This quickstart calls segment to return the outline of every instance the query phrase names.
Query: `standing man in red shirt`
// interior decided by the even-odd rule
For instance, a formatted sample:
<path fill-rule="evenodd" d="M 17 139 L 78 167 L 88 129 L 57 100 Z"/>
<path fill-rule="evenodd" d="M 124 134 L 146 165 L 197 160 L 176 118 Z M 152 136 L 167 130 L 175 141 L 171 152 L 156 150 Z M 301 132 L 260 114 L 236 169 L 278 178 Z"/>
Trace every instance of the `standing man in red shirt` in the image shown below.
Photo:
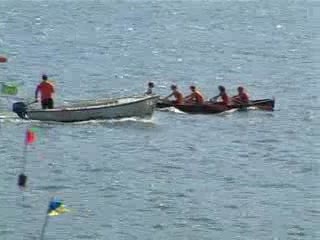
<path fill-rule="evenodd" d="M 47 75 L 43 74 L 42 77 L 42 81 L 37 87 L 35 93 L 35 100 L 38 101 L 38 94 L 40 91 L 41 95 L 41 101 L 42 109 L 52 109 L 54 108 L 53 93 L 55 92 L 54 87 L 52 83 L 48 82 L 48 78 Z"/>

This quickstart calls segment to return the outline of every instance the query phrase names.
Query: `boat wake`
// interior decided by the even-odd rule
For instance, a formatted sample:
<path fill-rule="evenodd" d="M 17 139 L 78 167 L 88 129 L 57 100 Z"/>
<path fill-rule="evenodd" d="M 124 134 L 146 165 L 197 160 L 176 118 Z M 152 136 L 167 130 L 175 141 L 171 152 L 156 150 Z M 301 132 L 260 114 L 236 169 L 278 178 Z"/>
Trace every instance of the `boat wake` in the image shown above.
<path fill-rule="evenodd" d="M 52 122 L 49 123 L 59 124 L 70 124 L 75 125 L 92 124 L 106 124 L 110 123 L 111 124 L 124 123 L 128 123 L 133 122 L 133 123 L 137 122 L 146 123 L 154 123 L 153 118 L 149 119 L 134 117 L 129 117 L 131 118 L 112 119 L 91 120 L 86 121 L 74 122 L 70 123 Z"/>
<path fill-rule="evenodd" d="M 93 120 L 74 122 L 65 122 L 47 121 L 31 120 L 27 120 L 21 119 L 14 114 L 10 113 L 3 112 L 1 113 L 0 111 L 0 123 L 26 123 L 30 124 L 31 123 L 38 124 L 43 125 L 41 124 L 60 125 L 86 125 L 90 124 L 94 125 L 109 124 L 113 124 L 134 123 L 142 123 L 153 124 L 155 123 L 154 118 L 148 118 L 150 119 L 134 117 L 117 119 L 105 119 Z"/>
<path fill-rule="evenodd" d="M 11 112 L 5 111 L 1 111 L 0 109 L 0 122 L 9 122 L 11 121 L 16 122 L 20 121 L 18 122 L 25 121 L 21 119 L 16 116 L 16 114 L 14 114 Z"/>
<path fill-rule="evenodd" d="M 158 111 L 165 112 L 170 112 L 182 114 L 187 114 L 185 112 L 181 111 L 174 107 L 169 107 L 167 108 L 162 108 L 158 109 Z"/>
<path fill-rule="evenodd" d="M 233 113 L 238 111 L 238 109 L 231 109 L 226 111 L 216 114 L 218 115 L 221 116 L 229 115 Z"/>

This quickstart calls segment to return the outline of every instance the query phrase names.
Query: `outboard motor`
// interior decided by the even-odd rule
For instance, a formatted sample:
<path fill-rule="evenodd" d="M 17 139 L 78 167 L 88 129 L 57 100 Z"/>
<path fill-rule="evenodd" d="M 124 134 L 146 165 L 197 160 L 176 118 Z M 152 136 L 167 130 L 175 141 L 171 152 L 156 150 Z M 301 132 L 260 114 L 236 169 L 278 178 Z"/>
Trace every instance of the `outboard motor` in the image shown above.
<path fill-rule="evenodd" d="M 13 112 L 15 112 L 20 118 L 25 119 L 26 119 L 27 105 L 23 102 L 17 102 L 13 104 L 12 108 Z"/>

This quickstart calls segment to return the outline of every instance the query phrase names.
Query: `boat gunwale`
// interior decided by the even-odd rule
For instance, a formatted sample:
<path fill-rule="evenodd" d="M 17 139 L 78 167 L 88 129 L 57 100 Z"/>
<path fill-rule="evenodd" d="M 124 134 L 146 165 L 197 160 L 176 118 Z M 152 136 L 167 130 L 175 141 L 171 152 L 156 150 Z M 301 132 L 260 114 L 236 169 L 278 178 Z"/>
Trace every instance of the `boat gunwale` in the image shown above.
<path fill-rule="evenodd" d="M 71 112 L 84 111 L 97 110 L 107 108 L 111 108 L 123 106 L 130 105 L 142 102 L 151 99 L 155 99 L 160 97 L 157 95 L 151 95 L 153 96 L 142 97 L 144 98 L 133 97 L 129 97 L 117 98 L 113 100 L 115 101 L 119 99 L 133 98 L 137 98 L 138 99 L 130 102 L 114 104 L 114 105 L 103 104 L 99 104 L 94 106 L 80 107 L 57 108 L 51 109 L 37 109 L 27 110 L 26 113 L 44 113 L 67 112 Z"/>

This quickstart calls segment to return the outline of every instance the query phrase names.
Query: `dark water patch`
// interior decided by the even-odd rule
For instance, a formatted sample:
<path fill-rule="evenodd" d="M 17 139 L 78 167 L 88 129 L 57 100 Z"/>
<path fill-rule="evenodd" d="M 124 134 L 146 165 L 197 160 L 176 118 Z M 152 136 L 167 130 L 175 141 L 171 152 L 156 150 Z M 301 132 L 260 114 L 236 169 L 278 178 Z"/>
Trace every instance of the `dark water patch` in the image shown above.
<path fill-rule="evenodd" d="M 56 192 L 60 191 L 73 189 L 73 186 L 61 185 L 53 185 L 49 186 L 39 186 L 35 188 L 37 190 L 49 192 Z"/>
<path fill-rule="evenodd" d="M 93 234 L 86 234 L 76 235 L 76 238 L 79 239 L 100 239 L 98 238 L 103 236 L 102 235 L 95 233 L 91 233 Z"/>
<path fill-rule="evenodd" d="M 110 193 L 106 193 L 102 195 L 104 199 L 105 198 L 115 198 L 119 195 Z"/>
<path fill-rule="evenodd" d="M 293 189 L 297 190 L 297 186 L 293 184 L 283 183 L 270 183 L 268 184 L 259 184 L 258 186 L 262 188 L 267 188 L 282 189 Z"/>
<path fill-rule="evenodd" d="M 99 225 L 104 228 L 113 228 L 112 224 L 105 223 L 103 224 Z"/>
<path fill-rule="evenodd" d="M 235 210 L 239 208 L 237 205 L 224 205 L 223 207 L 227 209 L 230 209 Z"/>
<path fill-rule="evenodd" d="M 301 167 L 301 168 L 295 171 L 295 173 L 299 173 L 304 174 L 310 173 L 314 171 L 314 168 L 312 167 Z"/>
<path fill-rule="evenodd" d="M 179 170 L 185 169 L 180 165 L 167 164 L 165 165 L 160 166 L 164 168 L 166 169 Z"/>
<path fill-rule="evenodd" d="M 250 153 L 241 153 L 237 155 L 241 158 L 245 158 L 248 159 L 250 155 L 248 154 Z"/>
<path fill-rule="evenodd" d="M 274 201 L 268 200 L 270 201 L 266 200 L 262 200 L 264 201 L 260 201 L 261 206 L 262 205 L 265 205 L 275 207 L 279 207 L 280 205 L 280 203 Z"/>
<path fill-rule="evenodd" d="M 115 233 L 119 234 L 120 239 L 134 240 L 138 240 L 140 238 L 136 236 L 131 233 L 126 232 L 122 231 L 118 231 Z"/>
<path fill-rule="evenodd" d="M 187 187 L 186 192 L 190 193 L 194 193 L 195 191 L 196 190 L 192 188 L 188 188 Z"/>
<path fill-rule="evenodd" d="M 106 167 L 101 168 L 97 168 L 93 167 L 94 168 L 88 168 L 87 171 L 95 174 L 102 172 L 112 172 L 113 169 Z"/>
<path fill-rule="evenodd" d="M 250 223 L 242 222 L 237 222 L 233 224 L 232 223 L 232 227 L 233 227 L 240 230 L 237 230 L 241 233 L 246 233 L 250 227 L 249 224 Z"/>
<path fill-rule="evenodd" d="M 320 210 L 316 209 L 310 209 L 306 211 L 308 212 L 312 215 L 316 217 L 320 218 Z"/>
<path fill-rule="evenodd" d="M 223 178 L 224 182 L 225 182 L 229 184 L 234 184 L 236 181 L 237 180 L 233 177 L 225 177 Z"/>
<path fill-rule="evenodd" d="M 13 230 L 9 229 L 4 229 L 6 230 L 0 230 L 0 237 L 3 236 L 7 235 L 11 235 L 16 232 L 14 231 L 16 230 L 11 229 Z"/>
<path fill-rule="evenodd" d="M 109 184 L 105 186 L 99 189 L 101 190 L 98 191 L 103 192 L 117 192 L 122 190 L 126 187 L 121 185 L 115 184 Z"/>
<path fill-rule="evenodd" d="M 183 193 L 174 193 L 170 194 L 171 197 L 176 198 L 188 198 L 189 196 L 187 194 Z"/>
<path fill-rule="evenodd" d="M 153 225 L 152 228 L 158 230 L 163 230 L 167 228 L 168 227 L 164 224 L 155 224 L 157 225 Z"/>
<path fill-rule="evenodd" d="M 290 227 L 289 227 L 288 231 L 288 235 L 290 236 L 301 237 L 306 237 L 305 230 L 304 228 L 298 225 L 294 225 Z"/>
<path fill-rule="evenodd" d="M 218 222 L 212 219 L 213 218 L 203 217 L 192 217 L 187 220 L 190 221 L 190 225 L 191 224 L 195 227 L 200 228 L 197 230 L 201 231 L 201 229 L 205 229 L 217 231 L 223 231 L 223 229 Z"/>
<path fill-rule="evenodd" d="M 153 209 L 151 208 L 145 208 L 141 209 L 137 209 L 137 212 L 145 213 L 149 213 L 153 212 Z"/>

